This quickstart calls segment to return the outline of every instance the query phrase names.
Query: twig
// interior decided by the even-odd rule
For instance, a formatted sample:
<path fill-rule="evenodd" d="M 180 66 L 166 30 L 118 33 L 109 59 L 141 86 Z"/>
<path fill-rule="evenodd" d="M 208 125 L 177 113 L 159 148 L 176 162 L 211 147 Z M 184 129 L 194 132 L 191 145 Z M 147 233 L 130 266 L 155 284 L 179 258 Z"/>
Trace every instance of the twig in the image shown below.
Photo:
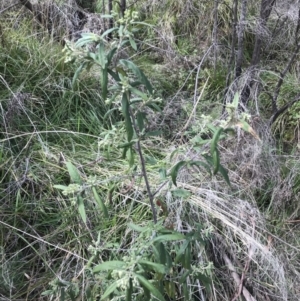
<path fill-rule="evenodd" d="M 231 274 L 236 284 L 239 286 L 241 282 L 241 278 L 240 277 L 236 271 L 234 266 L 233 265 L 231 261 L 225 253 L 222 254 L 222 255 L 225 262 L 228 268 L 231 272 Z M 243 295 L 246 300 L 247 301 L 256 301 L 256 300 L 244 286 L 242 286 L 242 291 Z"/>

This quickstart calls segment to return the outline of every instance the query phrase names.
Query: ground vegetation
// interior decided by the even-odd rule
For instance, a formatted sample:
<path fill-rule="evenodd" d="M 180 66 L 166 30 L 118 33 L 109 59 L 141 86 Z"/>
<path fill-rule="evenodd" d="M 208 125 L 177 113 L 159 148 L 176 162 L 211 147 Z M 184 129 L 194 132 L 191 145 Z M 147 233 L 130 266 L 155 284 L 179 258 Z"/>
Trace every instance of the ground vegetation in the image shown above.
<path fill-rule="evenodd" d="M 300 4 L 298 0 L 186 0 L 135 0 L 119 1 L 32 0 L 0 1 L 0 278 L 0 300 L 212 300 L 258 300 L 300 300 L 299 194 L 300 190 L 299 138 L 300 94 L 299 86 Z"/>

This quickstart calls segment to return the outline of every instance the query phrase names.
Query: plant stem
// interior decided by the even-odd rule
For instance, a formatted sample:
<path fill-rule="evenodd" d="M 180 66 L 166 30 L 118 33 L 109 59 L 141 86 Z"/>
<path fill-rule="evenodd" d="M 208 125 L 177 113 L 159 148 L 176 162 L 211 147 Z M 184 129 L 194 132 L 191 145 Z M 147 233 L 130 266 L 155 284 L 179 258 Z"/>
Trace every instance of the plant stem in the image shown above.
<path fill-rule="evenodd" d="M 138 139 L 137 144 L 137 149 L 140 159 L 142 171 L 142 174 L 144 178 L 148 195 L 151 208 L 153 216 L 153 220 L 156 225 L 157 221 L 157 216 L 154 204 L 154 195 L 152 194 L 148 178 L 146 169 L 145 160 L 142 151 L 142 149 L 140 141 L 139 129 L 137 128 L 135 123 L 134 120 L 134 115 L 132 111 L 131 107 L 129 107 L 129 110 L 132 121 L 132 123 Z"/>

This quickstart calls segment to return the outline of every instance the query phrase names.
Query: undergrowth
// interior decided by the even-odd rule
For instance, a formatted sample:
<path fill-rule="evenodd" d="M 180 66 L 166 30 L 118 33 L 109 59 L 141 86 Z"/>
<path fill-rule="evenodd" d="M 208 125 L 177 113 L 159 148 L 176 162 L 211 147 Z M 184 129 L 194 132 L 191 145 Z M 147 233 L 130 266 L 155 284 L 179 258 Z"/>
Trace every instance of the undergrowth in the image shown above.
<path fill-rule="evenodd" d="M 237 298 L 248 300 L 299 300 L 299 189 L 298 104 L 292 107 L 274 123 L 272 132 L 266 119 L 272 113 L 268 94 L 277 86 L 276 76 L 270 71 L 260 72 L 262 94 L 249 105 L 251 111 L 266 113 L 249 116 L 238 109 L 238 93 L 226 108 L 226 114 L 220 118 L 225 90 L 230 41 L 231 9 L 227 2 L 220 3 L 218 19 L 218 39 L 227 46 L 221 47 L 218 62 L 214 62 L 214 52 L 209 52 L 213 30 L 213 6 L 202 1 L 137 2 L 143 20 L 139 20 L 132 9 L 121 22 L 118 14 L 113 16 L 118 28 L 109 43 L 102 37 L 86 34 L 75 44 L 70 42 L 67 54 L 73 55 L 73 62 L 67 62 L 63 47 L 42 31 L 37 34 L 28 15 L 15 22 L 18 10 L 1 14 L 0 73 L 0 211 L 0 300 L 166 300 L 233 300 Z M 296 64 L 284 81 L 278 102 L 282 106 L 298 93 Z M 117 56 L 112 68 L 100 55 L 107 54 L 117 45 L 118 50 L 126 48 L 126 60 Z M 277 46 L 282 43 L 282 32 L 276 38 L 273 58 L 265 55 L 263 64 L 278 59 Z M 288 141 L 293 152 L 286 152 L 280 141 Z M 245 42 L 251 53 L 253 35 Z M 130 23 L 144 21 L 156 27 Z M 257 10 L 251 1 L 251 17 Z M 94 38 L 99 45 L 87 46 Z M 103 70 L 109 70 L 107 79 Z M 276 64 L 284 67 L 284 61 Z"/>

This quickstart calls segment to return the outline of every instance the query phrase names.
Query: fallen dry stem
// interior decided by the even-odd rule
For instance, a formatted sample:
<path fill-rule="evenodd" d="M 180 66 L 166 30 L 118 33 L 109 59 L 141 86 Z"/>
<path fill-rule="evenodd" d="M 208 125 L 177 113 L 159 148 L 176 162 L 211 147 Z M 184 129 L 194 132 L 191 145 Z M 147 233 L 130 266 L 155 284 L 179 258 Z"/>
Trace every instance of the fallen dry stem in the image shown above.
<path fill-rule="evenodd" d="M 231 261 L 225 253 L 223 253 L 222 256 L 228 268 L 231 272 L 231 274 L 237 286 L 240 286 L 242 280 L 236 271 L 234 266 L 233 265 Z M 256 301 L 256 300 L 244 286 L 242 286 L 242 291 L 243 295 L 246 300 L 247 301 Z"/>

